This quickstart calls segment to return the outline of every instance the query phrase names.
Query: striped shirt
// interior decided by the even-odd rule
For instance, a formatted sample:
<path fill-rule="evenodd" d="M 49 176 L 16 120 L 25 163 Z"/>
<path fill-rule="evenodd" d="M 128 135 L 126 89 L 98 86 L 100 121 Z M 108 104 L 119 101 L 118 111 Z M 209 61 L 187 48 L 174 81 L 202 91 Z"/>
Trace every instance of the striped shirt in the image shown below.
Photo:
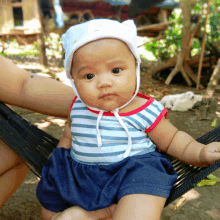
<path fill-rule="evenodd" d="M 98 147 L 97 142 L 96 125 L 99 112 L 90 109 L 79 99 L 75 97 L 71 106 L 70 112 L 72 141 L 71 156 L 77 161 L 90 164 L 111 164 L 122 160 L 128 144 L 128 135 L 112 112 L 104 112 L 99 125 L 102 142 L 102 147 Z M 161 104 L 151 97 L 138 93 L 137 96 L 146 99 L 146 103 L 140 107 L 127 113 L 120 113 L 119 115 L 127 127 L 132 140 L 132 148 L 129 156 L 144 154 L 155 151 L 156 147 L 150 139 L 147 133 L 153 130 L 162 118 L 167 115 L 167 110 Z"/>

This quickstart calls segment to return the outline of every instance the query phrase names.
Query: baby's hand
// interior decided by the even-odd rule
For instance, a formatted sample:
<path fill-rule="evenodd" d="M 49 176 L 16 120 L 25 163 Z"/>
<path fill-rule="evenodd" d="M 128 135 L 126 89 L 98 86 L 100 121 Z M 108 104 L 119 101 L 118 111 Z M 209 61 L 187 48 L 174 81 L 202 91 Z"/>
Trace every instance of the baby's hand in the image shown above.
<path fill-rule="evenodd" d="M 215 162 L 220 159 L 220 142 L 213 142 L 209 144 L 204 146 L 200 153 L 200 161 L 202 165 L 207 166 L 214 163 Z"/>

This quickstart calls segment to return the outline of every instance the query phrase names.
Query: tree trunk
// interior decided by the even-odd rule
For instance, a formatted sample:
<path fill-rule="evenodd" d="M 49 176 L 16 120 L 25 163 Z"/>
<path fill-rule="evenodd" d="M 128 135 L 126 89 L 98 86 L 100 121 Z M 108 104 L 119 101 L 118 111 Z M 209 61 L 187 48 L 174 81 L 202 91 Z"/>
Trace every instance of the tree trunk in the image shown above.
<path fill-rule="evenodd" d="M 170 74 L 167 79 L 166 78 L 165 84 L 169 85 L 174 76 L 179 72 L 181 72 L 181 73 L 185 79 L 188 85 L 189 86 L 193 85 L 192 84 L 190 79 L 189 78 L 187 73 L 189 72 L 190 77 L 193 79 L 196 78 L 191 74 L 194 74 L 193 71 L 189 70 L 192 69 L 188 66 L 184 66 L 184 62 L 186 59 L 190 59 L 191 44 L 192 40 L 193 37 L 196 31 L 195 29 L 192 33 L 190 29 L 191 27 L 191 12 L 193 8 L 193 7 L 196 2 L 191 0 L 185 0 L 183 3 L 183 0 L 182 0 L 180 5 L 182 9 L 183 19 L 183 26 L 182 30 L 183 34 L 182 41 L 181 51 L 177 59 L 177 61 L 176 65 L 174 69 Z M 199 27 L 198 24 L 197 27 Z"/>
<path fill-rule="evenodd" d="M 48 64 L 46 53 L 46 49 L 44 39 L 44 32 L 42 22 L 42 16 L 40 7 L 40 3 L 39 0 L 37 1 L 38 3 L 38 9 L 39 17 L 41 25 L 41 29 L 39 34 L 37 34 L 37 40 L 39 48 L 39 54 L 40 64 L 47 66 Z"/>
<path fill-rule="evenodd" d="M 209 83 L 206 90 L 205 96 L 208 97 L 212 97 L 214 93 L 216 87 L 218 83 L 218 81 L 220 78 L 220 59 L 219 59 L 217 64 L 210 79 Z"/>
<path fill-rule="evenodd" d="M 202 65 L 204 57 L 205 48 L 206 36 L 206 31 L 208 19 L 209 14 L 209 10 L 210 0 L 207 0 L 207 11 L 205 19 L 204 30 L 203 38 L 202 43 L 202 47 L 201 51 L 200 60 L 198 72 L 197 83 L 196 89 L 198 90 L 199 89 L 201 74 L 202 69 Z"/>
<path fill-rule="evenodd" d="M 39 50 L 39 56 L 40 64 L 47 66 L 48 65 L 46 53 L 46 46 L 45 48 L 43 33 L 39 33 L 41 34 L 37 34 L 37 39 Z"/>
<path fill-rule="evenodd" d="M 167 84 L 169 84 L 175 75 L 176 75 L 180 70 L 182 74 L 186 81 L 188 85 L 189 86 L 193 85 L 192 84 L 189 78 L 185 72 L 183 66 L 183 61 L 185 57 L 185 49 L 184 51 L 183 49 L 178 57 L 176 65 L 174 69 L 169 75 L 165 82 Z"/>

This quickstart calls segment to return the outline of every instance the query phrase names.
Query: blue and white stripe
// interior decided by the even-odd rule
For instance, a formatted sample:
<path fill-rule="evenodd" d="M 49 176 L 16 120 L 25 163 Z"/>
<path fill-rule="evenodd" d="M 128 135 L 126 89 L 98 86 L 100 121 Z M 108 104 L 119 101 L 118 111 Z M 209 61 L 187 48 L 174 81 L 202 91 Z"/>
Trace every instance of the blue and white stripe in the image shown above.
<path fill-rule="evenodd" d="M 76 100 L 71 110 L 70 119 L 71 117 L 71 133 L 73 138 L 72 142 L 71 155 L 75 160 L 85 163 L 111 164 L 124 159 L 123 156 L 127 148 L 128 138 L 126 132 L 117 119 L 113 116 L 102 116 L 99 127 L 102 141 L 102 147 L 98 147 L 97 142 L 96 126 L 98 114 L 89 111 L 79 99 Z M 137 155 L 155 151 L 156 147 L 145 132 L 145 130 L 151 126 L 160 114 L 164 107 L 158 102 L 155 99 L 148 107 L 137 113 L 129 116 L 121 116 L 122 119 L 127 127 L 132 140 L 132 148 L 129 156 Z"/>

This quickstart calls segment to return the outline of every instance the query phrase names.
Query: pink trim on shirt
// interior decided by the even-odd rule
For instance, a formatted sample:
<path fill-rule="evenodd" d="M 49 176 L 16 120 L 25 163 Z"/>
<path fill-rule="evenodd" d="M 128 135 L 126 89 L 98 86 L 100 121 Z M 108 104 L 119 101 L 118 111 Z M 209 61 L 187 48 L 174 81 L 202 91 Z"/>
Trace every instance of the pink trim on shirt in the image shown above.
<path fill-rule="evenodd" d="M 129 112 L 125 113 L 119 113 L 119 116 L 130 116 L 139 112 L 140 112 L 151 104 L 154 100 L 154 98 L 150 97 L 140 93 L 138 93 L 137 96 L 148 100 L 147 101 L 145 104 L 138 108 Z M 114 116 L 114 113 L 110 112 L 105 112 L 104 111 L 103 116 Z M 99 114 L 99 111 L 96 111 L 91 109 L 87 107 L 88 110 L 96 114 Z"/>
<path fill-rule="evenodd" d="M 147 133 L 151 132 L 157 125 L 165 115 L 165 119 L 167 116 L 167 109 L 163 109 L 160 114 L 152 125 L 147 129 L 144 131 Z"/>
<path fill-rule="evenodd" d="M 70 113 L 71 115 L 71 110 L 73 106 L 73 105 L 75 102 L 77 98 L 77 96 L 75 96 L 70 107 Z"/>

